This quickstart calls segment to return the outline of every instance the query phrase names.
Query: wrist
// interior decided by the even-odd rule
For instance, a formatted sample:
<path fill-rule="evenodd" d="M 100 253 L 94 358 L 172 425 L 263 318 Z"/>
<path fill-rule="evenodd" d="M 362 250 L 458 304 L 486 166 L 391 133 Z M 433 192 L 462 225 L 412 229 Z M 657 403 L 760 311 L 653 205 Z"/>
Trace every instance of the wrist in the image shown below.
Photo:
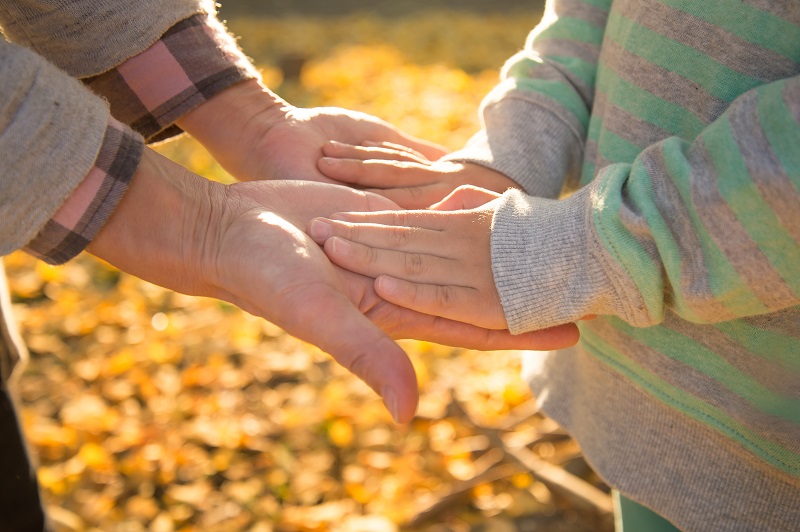
<path fill-rule="evenodd" d="M 217 94 L 176 121 L 177 125 L 201 143 L 215 158 L 221 165 L 239 179 L 249 175 L 248 171 L 240 166 L 248 159 L 245 155 L 255 150 L 260 141 L 273 126 L 285 120 L 286 115 L 293 107 L 266 87 L 258 79 L 249 79 L 233 85 Z"/>
<path fill-rule="evenodd" d="M 87 249 L 92 253 L 124 271 L 158 285 L 191 295 L 213 295 L 214 287 L 208 281 L 211 277 L 208 271 L 208 256 L 213 256 L 211 249 L 217 240 L 216 233 L 221 225 L 225 210 L 225 186 L 202 178 L 147 148 L 127 190 L 114 212 Z"/>
<path fill-rule="evenodd" d="M 455 163 L 461 165 L 462 171 L 467 177 L 466 182 L 472 185 L 499 193 L 503 193 L 510 188 L 521 188 L 518 184 L 506 175 L 498 171 L 479 164 L 466 162 L 464 163 Z"/>

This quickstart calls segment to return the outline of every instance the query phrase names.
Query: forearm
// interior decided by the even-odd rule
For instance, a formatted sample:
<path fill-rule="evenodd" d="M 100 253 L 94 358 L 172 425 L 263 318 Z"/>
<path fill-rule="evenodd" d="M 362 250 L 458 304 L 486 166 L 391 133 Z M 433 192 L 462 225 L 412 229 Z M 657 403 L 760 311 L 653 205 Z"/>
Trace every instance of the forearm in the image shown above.
<path fill-rule="evenodd" d="M 529 35 L 525 49 L 508 60 L 502 71 L 502 81 L 485 97 L 480 110 L 483 128 L 464 148 L 446 156 L 447 160 L 480 164 L 507 175 L 529 194 L 541 197 L 557 198 L 564 184 L 575 185 L 581 172 L 590 114 L 594 101 L 596 72 L 611 1 L 549 0 L 542 22 Z"/>
<path fill-rule="evenodd" d="M 88 251 L 126 272 L 158 285 L 191 295 L 214 295 L 204 268 L 206 252 L 224 223 L 218 217 L 223 211 L 225 187 L 196 175 L 152 151 L 146 148 L 140 163 L 123 198 L 104 226 L 87 248 Z"/>
<path fill-rule="evenodd" d="M 704 129 L 692 143 L 673 136 L 644 150 L 631 164 L 607 165 L 594 182 L 566 200 L 555 202 L 508 193 L 494 215 L 492 242 L 494 275 L 510 327 L 515 331 L 529 330 L 594 314 L 617 316 L 638 327 L 661 323 L 668 310 L 693 323 L 711 323 L 774 312 L 799 305 L 800 228 L 798 158 L 800 142 L 800 77 L 761 86 L 740 96 L 721 117 Z"/>
<path fill-rule="evenodd" d="M 266 132 L 275 124 L 281 121 L 291 106 L 256 79 L 250 79 L 238 83 L 217 94 L 206 102 L 187 113 L 177 120 L 176 124 L 201 143 L 225 169 L 237 168 L 236 177 L 255 176 L 259 173 L 257 169 L 239 168 L 250 161 L 255 165 L 257 158 L 248 159 L 245 155 L 256 152 Z"/>
<path fill-rule="evenodd" d="M 3 172 L 0 181 L 0 254 L 5 254 L 24 246 L 37 236 L 98 163 L 98 153 L 108 153 L 105 163 L 115 159 L 120 148 L 135 156 L 137 146 L 141 149 L 142 140 L 123 126 L 114 127 L 104 103 L 77 82 L 29 50 L 0 40 L 0 162 Z M 66 236 L 74 227 L 79 216 L 69 220 L 61 233 Z M 41 255 L 48 256 L 53 245 L 45 242 L 39 249 Z M 126 165 L 115 164 L 115 173 L 122 174 Z M 85 225 L 90 229 L 94 219 Z"/>

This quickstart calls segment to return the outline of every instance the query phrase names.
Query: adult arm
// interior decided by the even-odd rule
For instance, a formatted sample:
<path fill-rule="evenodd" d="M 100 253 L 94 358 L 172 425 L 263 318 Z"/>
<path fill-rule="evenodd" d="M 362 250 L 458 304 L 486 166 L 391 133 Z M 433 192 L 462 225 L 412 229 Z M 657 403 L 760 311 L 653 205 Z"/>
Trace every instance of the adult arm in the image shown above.
<path fill-rule="evenodd" d="M 185 130 L 197 138 L 232 175 L 243 180 L 285 178 L 327 180 L 316 168 L 322 145 L 330 139 L 356 143 L 372 138 L 404 144 L 435 158 L 445 153 L 440 147 L 406 135 L 384 121 L 366 114 L 332 108 L 296 109 L 260 83 L 258 73 L 215 15 L 213 3 L 194 0 L 130 3 L 117 0 L 60 2 L 49 0 L 1 1 L 0 22 L 9 38 L 30 47 L 73 76 L 83 79 L 93 90 L 110 102 L 112 114 L 151 141 L 162 140 Z"/>

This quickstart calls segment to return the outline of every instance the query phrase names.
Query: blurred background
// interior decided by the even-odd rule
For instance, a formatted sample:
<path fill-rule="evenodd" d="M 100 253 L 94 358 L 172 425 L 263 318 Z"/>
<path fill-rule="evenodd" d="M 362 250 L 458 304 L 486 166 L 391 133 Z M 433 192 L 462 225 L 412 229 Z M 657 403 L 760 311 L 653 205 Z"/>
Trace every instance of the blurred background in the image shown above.
<path fill-rule="evenodd" d="M 56 269 L 17 253 L 6 258 L 15 310 L 32 357 L 19 383 L 24 428 L 40 463 L 39 476 L 48 510 L 58 530 L 69 531 L 414 531 L 573 531 L 609 529 L 608 514 L 590 499 L 607 491 L 582 458 L 578 446 L 551 421 L 539 414 L 520 375 L 518 352 L 481 353 L 412 341 L 401 342 L 417 368 L 422 396 L 418 419 L 406 426 L 395 427 L 378 397 L 316 349 L 289 336 L 274 326 L 218 301 L 182 296 L 128 276 L 86 255 Z M 501 63 L 523 45 L 526 34 L 541 17 L 542 1 L 358 1 L 222 0 L 221 16 L 263 73 L 266 83 L 296 106 L 337 105 L 375 114 L 418 136 L 457 148 L 478 129 L 477 106 L 496 82 Z M 182 138 L 157 148 L 198 174 L 224 182 L 231 180 L 191 138 Z M 574 493 L 588 487 L 590 497 Z"/>

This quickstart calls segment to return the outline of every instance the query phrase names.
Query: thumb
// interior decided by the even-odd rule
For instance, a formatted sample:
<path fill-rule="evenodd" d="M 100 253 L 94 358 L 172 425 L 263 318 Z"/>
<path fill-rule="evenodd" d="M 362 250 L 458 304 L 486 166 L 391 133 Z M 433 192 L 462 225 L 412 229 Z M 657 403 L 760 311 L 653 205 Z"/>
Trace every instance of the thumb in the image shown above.
<path fill-rule="evenodd" d="M 416 412 L 419 396 L 415 372 L 410 360 L 402 349 L 356 309 L 350 301 L 340 292 L 332 290 L 326 294 L 316 294 L 318 312 L 314 324 L 305 326 L 307 334 L 301 336 L 330 354 L 339 364 L 362 380 L 383 398 L 384 403 L 396 422 L 403 423 L 410 421 Z"/>
<path fill-rule="evenodd" d="M 476 208 L 500 197 L 500 194 L 471 185 L 462 185 L 454 190 L 447 196 L 439 202 L 428 208 L 431 210 L 445 211 L 458 210 L 466 210 Z"/>

